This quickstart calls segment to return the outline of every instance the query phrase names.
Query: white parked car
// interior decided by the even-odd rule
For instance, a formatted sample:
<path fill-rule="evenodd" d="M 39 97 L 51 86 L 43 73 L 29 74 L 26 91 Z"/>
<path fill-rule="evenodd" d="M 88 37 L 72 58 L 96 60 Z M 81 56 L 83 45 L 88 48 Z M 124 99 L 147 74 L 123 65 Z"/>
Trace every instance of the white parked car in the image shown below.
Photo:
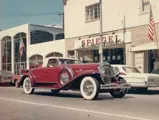
<path fill-rule="evenodd" d="M 148 73 L 141 73 L 136 67 L 127 65 L 112 65 L 113 69 L 117 72 L 119 72 L 119 76 L 125 79 L 128 84 L 130 84 L 132 89 L 134 88 L 139 90 L 146 91 L 148 91 L 146 90 L 150 87 L 159 87 L 159 76 L 158 74 Z"/>

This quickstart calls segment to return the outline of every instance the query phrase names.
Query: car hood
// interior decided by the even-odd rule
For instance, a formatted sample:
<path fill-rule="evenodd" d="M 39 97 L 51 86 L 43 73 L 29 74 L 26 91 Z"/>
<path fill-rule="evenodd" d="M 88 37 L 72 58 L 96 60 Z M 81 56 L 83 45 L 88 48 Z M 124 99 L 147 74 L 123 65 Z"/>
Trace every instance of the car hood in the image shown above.
<path fill-rule="evenodd" d="M 99 63 L 84 63 L 82 64 L 68 64 L 66 65 L 72 68 L 73 69 L 77 69 L 75 68 L 82 69 L 87 69 L 96 68 L 97 69 L 99 65 Z"/>
<path fill-rule="evenodd" d="M 147 73 L 134 73 L 134 76 L 138 76 L 147 77 L 159 77 L 159 75 L 155 74 Z"/>

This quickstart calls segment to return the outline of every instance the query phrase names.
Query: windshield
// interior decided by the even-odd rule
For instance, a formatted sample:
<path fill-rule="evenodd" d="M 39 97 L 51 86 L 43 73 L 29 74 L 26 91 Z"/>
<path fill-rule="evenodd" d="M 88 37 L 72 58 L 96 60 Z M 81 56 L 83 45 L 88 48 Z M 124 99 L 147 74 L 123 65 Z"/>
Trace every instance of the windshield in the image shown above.
<path fill-rule="evenodd" d="M 59 59 L 60 63 L 63 64 L 75 64 L 80 63 L 78 60 L 68 59 Z"/>
<path fill-rule="evenodd" d="M 123 67 L 123 70 L 127 73 L 142 73 L 135 67 Z"/>

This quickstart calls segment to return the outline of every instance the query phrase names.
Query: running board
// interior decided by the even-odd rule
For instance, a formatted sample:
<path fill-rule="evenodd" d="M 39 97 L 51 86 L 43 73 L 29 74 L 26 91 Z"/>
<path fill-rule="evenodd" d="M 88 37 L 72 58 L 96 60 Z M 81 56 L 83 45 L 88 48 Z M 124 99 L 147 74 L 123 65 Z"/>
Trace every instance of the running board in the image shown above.
<path fill-rule="evenodd" d="M 38 87 L 31 87 L 34 89 L 46 89 L 51 90 L 49 89 L 56 90 L 58 89 L 56 88 L 50 88 Z"/>

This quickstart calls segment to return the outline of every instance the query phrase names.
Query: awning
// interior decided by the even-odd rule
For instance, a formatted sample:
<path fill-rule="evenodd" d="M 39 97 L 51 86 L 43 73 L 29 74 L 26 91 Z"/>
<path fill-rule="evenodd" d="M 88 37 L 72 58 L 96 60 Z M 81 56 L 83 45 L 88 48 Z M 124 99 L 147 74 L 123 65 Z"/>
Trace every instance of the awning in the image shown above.
<path fill-rule="evenodd" d="M 143 51 L 150 50 L 154 50 L 159 48 L 159 43 L 158 41 L 158 46 L 157 48 L 157 43 L 155 42 L 148 42 L 150 43 L 145 43 L 132 47 L 131 51 Z"/>

